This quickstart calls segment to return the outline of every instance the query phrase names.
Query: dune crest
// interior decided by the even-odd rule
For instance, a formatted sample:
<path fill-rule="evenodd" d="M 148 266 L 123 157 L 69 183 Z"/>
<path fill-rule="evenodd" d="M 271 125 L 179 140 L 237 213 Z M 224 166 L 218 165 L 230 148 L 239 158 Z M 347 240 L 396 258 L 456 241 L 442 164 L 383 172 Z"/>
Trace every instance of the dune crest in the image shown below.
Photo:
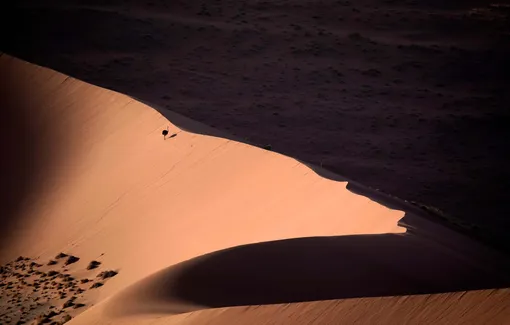
<path fill-rule="evenodd" d="M 413 230 L 409 233 L 397 223 L 405 216 L 403 211 L 391 209 L 345 188 L 347 183 L 325 179 L 303 164 L 289 157 L 221 138 L 194 134 L 179 129 L 151 108 L 129 97 L 2 55 L 0 59 L 0 72 L 15 71 L 17 82 L 38 95 L 35 116 L 42 129 L 53 130 L 56 138 L 65 137 L 66 141 L 52 148 L 55 161 L 35 180 L 44 184 L 46 189 L 26 202 L 26 208 L 17 215 L 16 225 L 10 228 L 12 234 L 0 253 L 0 261 L 6 262 L 21 254 L 45 261 L 62 251 L 81 257 L 71 267 L 75 271 L 85 267 L 88 262 L 96 259 L 120 272 L 91 296 L 99 305 L 88 310 L 73 320 L 71 324 L 117 323 L 108 308 L 115 305 L 130 306 L 142 323 L 151 319 L 153 313 L 176 314 L 185 311 L 218 307 L 273 304 L 372 296 L 414 294 L 504 287 L 508 284 L 503 267 L 509 266 L 507 260 L 481 245 L 442 227 L 408 214 L 400 223 Z M 291 270 L 265 273 L 263 278 L 274 277 L 269 281 L 249 282 L 251 266 L 272 264 L 277 269 L 294 265 L 303 268 L 287 286 L 279 284 Z M 188 286 L 187 281 L 204 281 L 204 273 L 213 275 L 202 284 L 218 288 L 232 286 L 221 296 L 211 296 L 211 292 Z M 314 282 L 321 289 L 336 276 L 345 276 L 328 294 L 314 292 L 310 276 L 319 279 L 324 269 L 322 282 Z M 165 288 L 166 279 L 175 275 L 175 268 L 180 269 L 177 294 L 169 290 L 156 295 L 149 288 Z M 163 310 L 144 310 L 139 292 L 146 292 L 148 300 L 160 302 Z M 392 281 L 376 290 L 382 279 L 372 276 L 384 269 Z M 250 295 L 257 288 L 273 291 L 268 300 L 260 293 Z M 335 256 L 340 256 L 352 264 L 348 267 L 337 263 Z M 231 288 L 244 284 L 249 290 L 240 294 Z M 304 284 L 296 294 L 290 289 L 298 282 Z M 164 141 L 161 131 L 168 127 L 170 136 Z M 377 303 L 403 301 L 374 298 Z M 30 117 L 33 105 L 22 106 Z M 402 278 L 407 278 L 396 290 L 394 285 Z M 457 276 L 455 281 L 448 281 L 450 276 Z M 358 282 L 369 280 L 365 287 Z M 168 312 L 176 306 L 183 309 Z M 233 308 L 233 314 L 244 309 Z M 339 275 L 348 270 L 350 275 Z"/>

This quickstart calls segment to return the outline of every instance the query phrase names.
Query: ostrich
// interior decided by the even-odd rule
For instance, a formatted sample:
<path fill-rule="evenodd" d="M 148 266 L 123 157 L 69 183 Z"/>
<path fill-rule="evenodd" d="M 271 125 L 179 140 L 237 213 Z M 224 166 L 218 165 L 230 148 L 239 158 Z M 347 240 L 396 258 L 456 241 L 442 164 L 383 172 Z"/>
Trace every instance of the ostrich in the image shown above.
<path fill-rule="evenodd" d="M 168 125 L 166 129 L 162 131 L 162 135 L 164 136 L 164 140 L 166 140 L 166 137 L 169 133 L 169 128 Z"/>

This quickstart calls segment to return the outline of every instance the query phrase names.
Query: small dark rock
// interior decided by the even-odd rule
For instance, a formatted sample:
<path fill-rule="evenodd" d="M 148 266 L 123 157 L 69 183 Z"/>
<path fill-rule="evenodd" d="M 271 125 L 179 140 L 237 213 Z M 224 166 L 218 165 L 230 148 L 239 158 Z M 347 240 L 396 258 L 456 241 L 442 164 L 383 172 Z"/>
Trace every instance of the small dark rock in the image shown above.
<path fill-rule="evenodd" d="M 70 299 L 68 300 L 63 304 L 63 308 L 67 308 L 71 307 L 75 305 L 74 300 L 75 299 Z"/>
<path fill-rule="evenodd" d="M 93 260 L 95 261 L 91 261 L 87 267 L 87 270 L 91 270 L 96 268 L 102 263 L 98 261 Z"/>
<path fill-rule="evenodd" d="M 46 264 L 49 265 L 53 265 L 57 264 L 57 261 L 53 260 L 51 260 Z"/>
<path fill-rule="evenodd" d="M 45 318 L 50 318 L 55 316 L 58 315 L 55 311 L 51 310 L 53 311 L 51 311 L 45 315 L 47 317 Z M 52 307 L 54 307 L 53 305 Z"/>
<path fill-rule="evenodd" d="M 99 282 L 94 283 L 90 288 L 92 289 L 94 288 L 98 288 L 104 285 L 102 284 L 104 283 Z"/>
<path fill-rule="evenodd" d="M 79 259 L 80 258 L 70 255 L 72 256 L 69 256 L 65 263 L 65 265 L 73 264 L 74 263 L 78 261 Z"/>
<path fill-rule="evenodd" d="M 118 272 L 111 270 L 107 271 L 103 271 L 96 276 L 104 280 L 108 278 L 110 278 L 115 276 L 119 273 Z"/>
<path fill-rule="evenodd" d="M 81 283 L 83 284 L 88 282 L 91 280 L 87 279 L 81 279 L 80 282 Z"/>
<path fill-rule="evenodd" d="M 67 254 L 60 252 L 62 253 L 60 253 L 54 258 L 59 259 L 69 256 Z"/>

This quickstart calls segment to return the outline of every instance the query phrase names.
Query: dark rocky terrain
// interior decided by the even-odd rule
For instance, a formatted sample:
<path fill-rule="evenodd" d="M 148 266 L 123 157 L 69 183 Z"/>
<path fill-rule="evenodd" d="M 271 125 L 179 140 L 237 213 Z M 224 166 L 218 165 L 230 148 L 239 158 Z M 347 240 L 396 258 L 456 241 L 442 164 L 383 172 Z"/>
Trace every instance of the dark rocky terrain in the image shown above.
<path fill-rule="evenodd" d="M 26 257 L 21 257 L 0 267 L 0 324 L 63 324 L 91 306 L 91 297 L 87 294 L 89 290 L 97 290 L 109 278 L 115 276 L 118 272 L 110 270 L 103 271 L 96 275 L 94 271 L 88 271 L 84 274 L 90 277 L 83 277 L 84 273 L 79 271 L 80 279 L 66 268 L 73 256 L 59 255 L 52 261 L 56 263 L 39 264 L 39 260 Z"/>

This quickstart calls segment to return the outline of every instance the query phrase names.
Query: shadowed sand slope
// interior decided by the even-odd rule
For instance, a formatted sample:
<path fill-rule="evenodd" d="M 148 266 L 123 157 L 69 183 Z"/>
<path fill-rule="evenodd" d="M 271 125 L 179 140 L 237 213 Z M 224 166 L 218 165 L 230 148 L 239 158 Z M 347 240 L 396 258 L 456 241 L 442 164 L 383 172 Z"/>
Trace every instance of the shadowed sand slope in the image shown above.
<path fill-rule="evenodd" d="M 40 105 L 41 101 L 45 103 L 52 102 L 51 94 L 67 77 L 56 73 L 47 77 L 32 79 L 31 76 L 38 73 L 42 68 L 26 64 L 21 64 L 16 60 L 0 53 L 1 58 L 0 73 L 1 77 L 0 90 L 0 105 L 2 113 L 0 120 L 0 144 L 2 159 L 0 159 L 0 178 L 2 183 L 0 198 L 0 247 L 5 247 L 6 241 L 12 230 L 18 227 L 22 227 L 22 216 L 26 214 L 26 209 L 29 202 L 44 193 L 56 167 L 59 162 L 59 152 L 57 148 L 65 149 L 67 143 L 65 134 L 61 133 L 59 129 L 60 122 L 56 117 L 56 111 L 45 112 Z"/>
<path fill-rule="evenodd" d="M 151 104 L 164 115 L 170 110 L 234 135 L 239 139 L 262 146 L 271 144 L 273 150 L 318 165 L 322 164 L 334 172 L 404 199 L 433 206 L 491 233 L 489 237 L 510 245 L 506 231 L 510 226 L 507 197 L 510 186 L 510 157 L 507 142 L 509 137 L 510 31 L 509 0 L 490 1 L 484 0 L 364 0 L 240 1 L 178 0 L 42 1 L 18 0 L 5 10 L 6 21 L 15 20 L 20 27 L 13 34 L 9 25 L 3 29 L 1 49 L 11 54 L 97 85 L 118 91 Z M 192 131 L 209 133 L 200 126 Z"/>
<path fill-rule="evenodd" d="M 164 270 L 142 281 L 112 300 L 111 313 L 115 315 L 149 313 L 181 313 L 204 308 L 249 305 L 261 305 L 359 297 L 390 296 L 461 291 L 485 288 L 504 288 L 510 286 L 510 280 L 507 274 L 477 262 L 479 257 L 466 257 L 418 236 L 409 235 L 385 234 L 381 235 L 369 235 L 304 238 L 262 243 L 236 247 L 190 260 Z"/>
<path fill-rule="evenodd" d="M 72 324 L 152 323 L 157 312 L 165 323 L 206 322 L 227 323 L 245 317 L 243 323 L 259 324 L 279 311 L 303 317 L 302 324 L 313 323 L 312 317 L 340 317 L 347 309 L 360 311 L 359 317 L 366 319 L 367 306 L 408 306 L 405 302 L 416 297 L 379 298 L 269 306 L 273 304 L 369 296 L 414 294 L 504 287 L 507 280 L 508 262 L 506 258 L 463 236 L 415 215 L 386 207 L 364 196 L 354 194 L 346 188 L 347 183 L 325 179 L 294 159 L 226 139 L 189 133 L 176 127 L 156 111 L 130 98 L 3 55 L 0 59 L 0 71 L 11 71 L 33 89 L 38 108 L 26 109 L 27 120 L 58 135 L 49 148 L 53 161 L 41 167 L 40 177 L 30 179 L 29 187 L 45 186 L 33 197 L 23 196 L 24 208 L 17 216 L 18 227 L 14 227 L 0 253 L 2 264 L 20 255 L 29 256 L 34 263 L 47 263 L 61 251 L 78 258 L 69 265 L 61 263 L 44 267 L 58 269 L 64 279 L 102 279 L 87 269 L 90 261 L 96 261 L 115 271 L 115 276 L 85 294 L 87 304 Z M 420 312 L 451 317 L 458 311 L 441 309 L 452 299 L 468 298 L 465 306 L 493 295 L 508 299 L 506 291 L 490 291 L 429 296 L 434 305 Z M 169 314 L 211 307 L 229 307 L 218 311 L 201 310 L 184 317 Z M 8 92 L 8 100 L 13 103 L 23 100 L 27 92 Z M 254 314 L 251 308 L 231 308 L 249 304 L 266 305 Z M 491 314 L 490 306 L 479 303 L 482 313 L 486 321 Z M 164 140 L 160 132 L 168 127 L 171 137 Z M 499 306 L 493 306 L 498 316 L 505 315 Z M 196 129 L 200 124 L 180 117 Z M 8 74 L 1 74 L 2 82 L 9 81 Z M 314 318 L 322 323 L 328 323 L 327 318 Z"/>

